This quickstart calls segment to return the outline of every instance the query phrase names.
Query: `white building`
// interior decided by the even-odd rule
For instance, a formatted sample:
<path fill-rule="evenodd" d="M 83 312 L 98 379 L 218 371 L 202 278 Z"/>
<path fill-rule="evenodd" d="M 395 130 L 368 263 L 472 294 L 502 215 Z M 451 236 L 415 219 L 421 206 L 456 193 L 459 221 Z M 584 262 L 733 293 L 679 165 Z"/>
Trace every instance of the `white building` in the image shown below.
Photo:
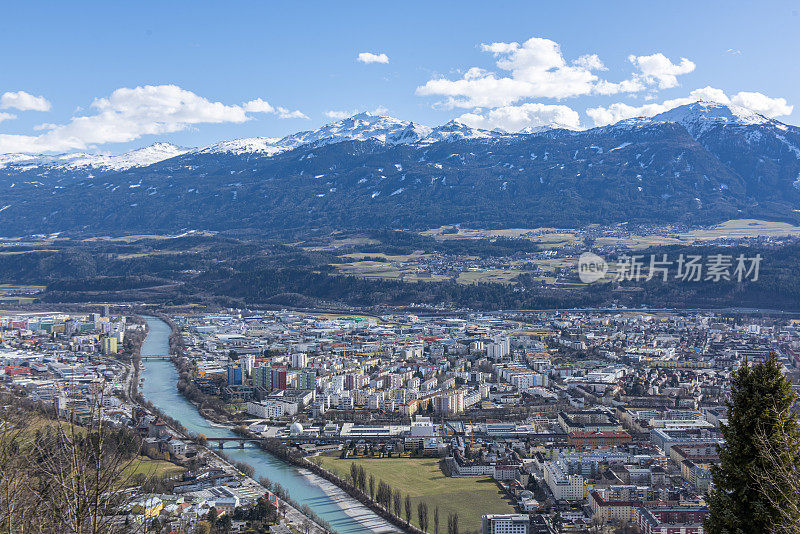
<path fill-rule="evenodd" d="M 256 417 L 263 418 L 274 418 L 281 417 L 285 415 L 293 415 L 297 413 L 298 409 L 297 403 L 280 401 L 281 400 L 271 400 L 263 402 L 254 402 L 252 401 L 247 403 L 247 413 Z"/>
<path fill-rule="evenodd" d="M 528 534 L 530 527 L 530 519 L 528 515 L 522 514 L 495 514 L 483 516 L 482 521 L 483 523 L 482 534 Z"/>
<path fill-rule="evenodd" d="M 171 439 L 169 442 L 169 449 L 171 454 L 176 455 L 184 455 L 187 451 L 187 445 L 184 441 L 176 439 Z"/>
<path fill-rule="evenodd" d="M 297 369 L 301 369 L 308 366 L 308 358 L 307 354 L 303 353 L 296 353 L 292 355 L 292 367 Z"/>
<path fill-rule="evenodd" d="M 580 475 L 569 475 L 566 467 L 561 462 L 553 461 L 546 461 L 543 466 L 544 478 L 545 482 L 556 500 L 579 501 L 583 499 L 584 487 L 584 478 Z"/>

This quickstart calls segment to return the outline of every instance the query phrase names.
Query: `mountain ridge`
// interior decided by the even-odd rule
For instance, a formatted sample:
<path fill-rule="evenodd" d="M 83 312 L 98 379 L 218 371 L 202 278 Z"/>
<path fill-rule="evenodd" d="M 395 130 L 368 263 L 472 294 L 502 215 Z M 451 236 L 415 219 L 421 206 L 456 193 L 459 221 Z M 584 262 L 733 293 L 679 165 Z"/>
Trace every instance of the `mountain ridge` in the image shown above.
<path fill-rule="evenodd" d="M 622 222 L 707 224 L 744 217 L 800 222 L 800 128 L 762 117 L 754 117 L 718 104 L 697 103 L 648 119 L 632 119 L 608 126 L 578 131 L 559 129 L 513 134 L 474 129 L 455 121 L 430 129 L 407 121 L 363 114 L 281 139 L 251 138 L 186 151 L 147 165 L 115 170 L 101 168 L 35 167 L 13 161 L 0 168 L 0 232 L 10 235 L 59 231 L 97 233 L 204 229 L 220 231 L 284 232 L 385 227 L 419 229 L 459 223 L 480 227 L 530 227 Z"/>
<path fill-rule="evenodd" d="M 491 139 L 519 135 L 539 135 L 553 130 L 582 131 L 555 126 L 526 127 L 516 132 L 473 128 L 455 119 L 436 127 L 430 127 L 388 116 L 362 112 L 325 125 L 315 130 L 302 131 L 280 138 L 264 136 L 226 140 L 203 147 L 185 148 L 166 142 L 158 142 L 117 155 L 93 154 L 79 152 L 50 155 L 31 155 L 19 153 L 0 154 L 0 169 L 13 164 L 85 167 L 98 167 L 119 170 L 151 164 L 187 153 L 216 153 L 227 152 L 235 154 L 249 153 L 270 156 L 306 145 L 321 145 L 352 140 L 364 141 L 372 139 L 389 144 L 429 143 L 467 139 Z M 694 136 L 709 124 L 725 123 L 730 125 L 773 124 L 784 130 L 789 126 L 739 106 L 706 101 L 699 101 L 668 110 L 652 117 L 638 117 L 622 120 L 610 125 L 591 128 L 586 130 L 619 127 L 637 127 L 658 122 L 680 123 Z M 154 154 L 151 158 L 144 157 L 136 158 L 137 154 Z M 162 152 L 163 156 L 158 159 L 157 152 Z"/>

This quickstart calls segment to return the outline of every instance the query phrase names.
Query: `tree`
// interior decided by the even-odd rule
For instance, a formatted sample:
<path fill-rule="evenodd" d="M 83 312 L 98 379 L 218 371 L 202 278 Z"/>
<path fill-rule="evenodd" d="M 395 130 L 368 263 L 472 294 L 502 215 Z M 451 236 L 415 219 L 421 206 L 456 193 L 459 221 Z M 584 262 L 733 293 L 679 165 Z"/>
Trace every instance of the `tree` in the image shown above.
<path fill-rule="evenodd" d="M 404 504 L 406 524 L 409 526 L 412 513 L 412 509 L 411 500 L 409 494 L 406 494 L 404 502 Z"/>
<path fill-rule="evenodd" d="M 427 532 L 428 520 L 428 510 L 427 503 L 423 502 L 419 502 L 417 507 L 418 511 L 418 516 L 419 526 L 421 530 Z"/>
<path fill-rule="evenodd" d="M 116 490 L 129 484 L 138 461 L 139 444 L 135 439 L 121 431 L 108 428 L 102 418 L 103 393 L 89 399 L 90 408 L 82 426 L 71 420 L 58 421 L 37 432 L 25 450 L 30 478 L 27 491 L 33 500 L 37 516 L 54 532 L 72 532 L 78 534 L 95 534 L 119 531 L 114 516 L 130 499 Z M 33 525 L 27 525 L 29 531 L 33 531 Z M 11 532 L 21 530 L 15 527 Z"/>
<path fill-rule="evenodd" d="M 800 519 L 798 477 L 786 478 L 786 472 L 800 474 L 800 435 L 796 415 L 791 411 L 795 398 L 790 382 L 783 375 L 781 363 L 774 356 L 752 366 L 745 363 L 731 376 L 731 395 L 728 403 L 728 423 L 721 426 L 726 442 L 719 448 L 720 464 L 711 468 L 714 486 L 707 496 L 710 510 L 705 522 L 709 534 L 767 533 L 796 532 Z"/>
<path fill-rule="evenodd" d="M 231 531 L 232 525 L 232 519 L 229 514 L 225 513 L 220 519 L 218 519 L 215 525 L 215 530 L 221 534 L 227 534 Z"/>
<path fill-rule="evenodd" d="M 401 517 L 402 503 L 402 498 L 401 493 L 399 489 L 395 489 L 393 493 L 393 503 L 394 515 L 399 518 Z"/>
<path fill-rule="evenodd" d="M 447 530 L 448 534 L 458 534 L 458 513 L 450 513 L 448 516 L 448 521 Z"/>
<path fill-rule="evenodd" d="M 366 475 L 365 470 L 363 466 L 359 466 L 357 471 L 358 481 L 358 486 L 361 492 L 364 493 L 366 492 Z"/>
<path fill-rule="evenodd" d="M 375 480 L 374 475 L 370 474 L 368 482 L 370 498 L 372 500 L 376 499 L 375 498 Z"/>
<path fill-rule="evenodd" d="M 391 507 L 392 495 L 392 489 L 387 483 L 380 479 L 378 486 L 376 497 L 377 501 L 382 507 L 388 511 Z"/>
<path fill-rule="evenodd" d="M 434 512 L 434 534 L 438 534 L 439 532 L 439 510 L 438 506 L 436 506 Z"/>
<path fill-rule="evenodd" d="M 350 479 L 352 484 L 354 488 L 357 488 L 358 484 L 358 474 L 359 472 L 358 467 L 355 462 L 352 462 L 350 466 Z"/>

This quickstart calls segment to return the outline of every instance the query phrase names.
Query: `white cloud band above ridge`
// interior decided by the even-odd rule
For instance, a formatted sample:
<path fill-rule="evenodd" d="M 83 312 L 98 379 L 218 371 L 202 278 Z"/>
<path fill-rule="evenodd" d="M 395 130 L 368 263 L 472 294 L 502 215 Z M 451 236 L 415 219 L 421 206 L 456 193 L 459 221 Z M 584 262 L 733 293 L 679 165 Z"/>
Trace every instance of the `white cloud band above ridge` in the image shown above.
<path fill-rule="evenodd" d="M 603 107 L 590 108 L 586 110 L 587 115 L 593 120 L 595 126 L 604 126 L 635 117 L 650 117 L 677 107 L 699 101 L 708 101 L 728 105 L 740 106 L 769 118 L 791 114 L 794 108 L 783 98 L 772 98 L 758 92 L 739 92 L 730 96 L 720 89 L 708 86 L 690 92 L 689 96 L 666 100 L 661 103 L 651 103 L 638 106 L 634 106 L 620 102 Z"/>
<path fill-rule="evenodd" d="M 435 78 L 416 88 L 416 95 L 446 97 L 438 104 L 444 108 L 501 107 L 512 105 L 524 100 L 542 98 L 561 99 L 593 94 L 608 95 L 622 93 L 635 93 L 650 87 L 664 88 L 678 86 L 677 77 L 694 71 L 694 63 L 683 57 L 677 65 L 661 53 L 648 56 L 630 56 L 629 60 L 639 72 L 631 73 L 630 78 L 619 82 L 614 82 L 599 78 L 597 73 L 608 70 L 597 54 L 584 54 L 569 62 L 563 55 L 559 44 L 552 40 L 534 37 L 521 44 L 517 42 L 482 44 L 479 49 L 494 55 L 496 67 L 504 72 L 500 74 L 477 67 L 469 68 L 461 79 Z"/>
<path fill-rule="evenodd" d="M 121 88 L 114 91 L 108 97 L 95 99 L 91 106 L 93 114 L 72 117 L 66 124 L 45 124 L 35 129 L 46 132 L 38 135 L 0 134 L 0 153 L 16 152 L 35 153 L 80 150 L 107 143 L 118 143 L 132 141 L 144 135 L 171 133 L 184 130 L 196 124 L 209 123 L 242 123 L 253 118 L 247 113 L 274 113 L 280 118 L 308 118 L 298 110 L 293 111 L 280 107 L 274 107 L 260 98 L 241 105 L 228 105 L 221 102 L 214 102 L 175 85 L 148 86 Z"/>

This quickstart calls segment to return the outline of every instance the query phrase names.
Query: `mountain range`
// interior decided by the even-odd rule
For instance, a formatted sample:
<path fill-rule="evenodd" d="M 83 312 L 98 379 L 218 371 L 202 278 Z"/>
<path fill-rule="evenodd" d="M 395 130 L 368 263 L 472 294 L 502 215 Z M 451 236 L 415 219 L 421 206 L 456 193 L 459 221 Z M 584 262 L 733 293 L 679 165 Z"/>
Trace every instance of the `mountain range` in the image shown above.
<path fill-rule="evenodd" d="M 40 156 L 0 154 L 0 235 L 12 236 L 39 233 L 108 234 L 179 231 L 193 229 L 269 234 L 344 229 L 385 228 L 421 229 L 456 224 L 479 228 L 559 226 L 571 227 L 594 223 L 707 224 L 743 217 L 800 222 L 800 129 L 735 106 L 698 101 L 649 118 L 637 118 L 590 130 L 542 129 L 513 133 L 475 129 L 454 121 L 434 128 L 392 118 L 361 113 L 315 130 L 293 134 L 281 139 L 262 137 L 232 140 L 192 149 L 161 143 L 120 155 L 71 154 Z"/>

